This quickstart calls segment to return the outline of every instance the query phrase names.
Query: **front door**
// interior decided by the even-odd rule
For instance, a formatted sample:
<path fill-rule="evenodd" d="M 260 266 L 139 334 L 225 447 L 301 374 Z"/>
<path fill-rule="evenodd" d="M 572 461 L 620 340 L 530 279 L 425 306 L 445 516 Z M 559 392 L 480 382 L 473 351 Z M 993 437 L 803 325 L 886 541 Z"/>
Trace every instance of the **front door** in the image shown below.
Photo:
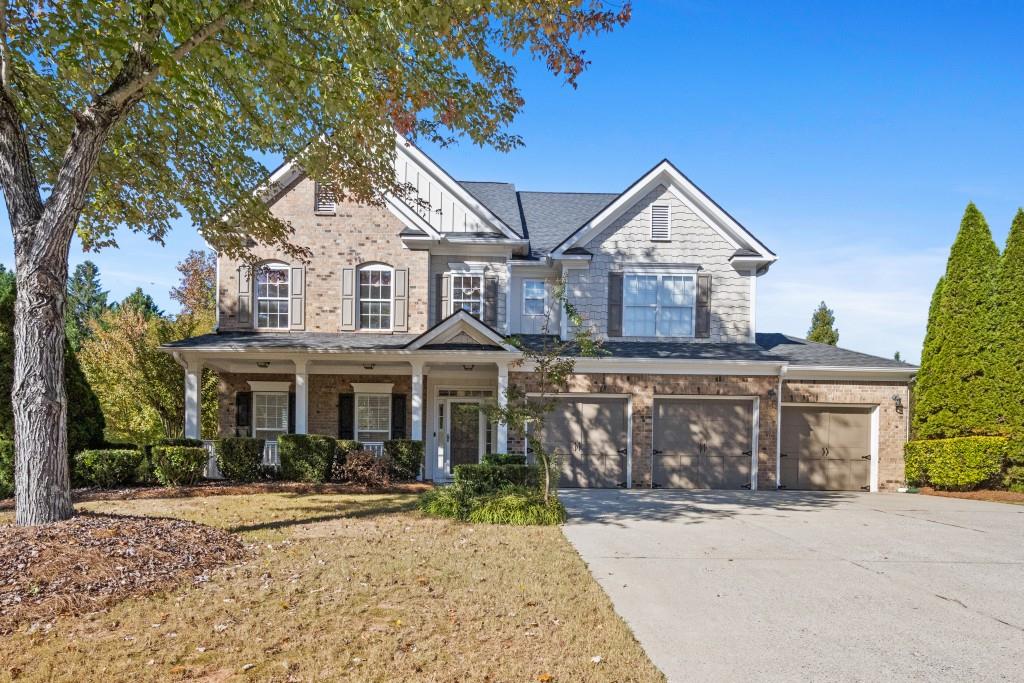
<path fill-rule="evenodd" d="M 462 464 L 475 464 L 481 460 L 484 442 L 482 437 L 486 424 L 486 418 L 480 407 L 480 401 L 475 399 L 440 399 L 438 403 L 438 444 L 444 464 L 444 473 L 449 477 L 453 476 L 455 466 Z"/>

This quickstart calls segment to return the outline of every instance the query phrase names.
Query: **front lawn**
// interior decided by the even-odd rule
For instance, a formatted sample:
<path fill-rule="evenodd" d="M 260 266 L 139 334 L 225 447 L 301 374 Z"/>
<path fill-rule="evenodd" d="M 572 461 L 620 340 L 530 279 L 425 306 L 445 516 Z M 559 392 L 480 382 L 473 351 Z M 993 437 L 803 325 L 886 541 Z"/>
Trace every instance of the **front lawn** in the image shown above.
<path fill-rule="evenodd" d="M 0 675 L 23 680 L 133 680 L 582 681 L 663 681 L 558 528 L 471 525 L 421 516 L 414 495 L 268 493 L 189 498 L 95 501 L 78 506 L 96 512 L 175 517 L 228 529 L 251 546 L 251 560 L 213 572 L 208 582 L 180 587 L 168 593 L 129 599 L 107 610 L 82 617 L 62 617 L 50 628 L 23 628 L 0 641 Z"/>

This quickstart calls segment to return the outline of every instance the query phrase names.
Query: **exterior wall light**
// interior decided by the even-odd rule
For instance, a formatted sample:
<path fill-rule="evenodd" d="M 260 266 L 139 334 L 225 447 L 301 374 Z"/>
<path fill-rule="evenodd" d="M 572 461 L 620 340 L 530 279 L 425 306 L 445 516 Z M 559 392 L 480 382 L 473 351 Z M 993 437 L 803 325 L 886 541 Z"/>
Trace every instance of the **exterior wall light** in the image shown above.
<path fill-rule="evenodd" d="M 897 413 L 902 414 L 903 412 L 903 405 L 902 398 L 895 394 L 891 397 L 894 402 Z"/>
<path fill-rule="evenodd" d="M 259 361 L 256 363 L 259 368 L 264 369 L 268 368 L 270 366 L 270 362 L 268 361 Z"/>

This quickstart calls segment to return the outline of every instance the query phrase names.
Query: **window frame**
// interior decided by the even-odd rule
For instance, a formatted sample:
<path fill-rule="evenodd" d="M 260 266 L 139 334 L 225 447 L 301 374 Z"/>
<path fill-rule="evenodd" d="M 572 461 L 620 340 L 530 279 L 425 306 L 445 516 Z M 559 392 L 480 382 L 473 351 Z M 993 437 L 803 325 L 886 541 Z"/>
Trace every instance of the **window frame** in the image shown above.
<path fill-rule="evenodd" d="M 368 392 L 355 392 L 354 406 L 353 435 L 355 440 L 361 443 L 378 444 L 382 445 L 391 438 L 393 417 L 392 412 L 392 393 Z M 383 400 L 387 415 L 387 426 L 385 430 L 371 429 L 361 429 L 360 424 L 360 404 L 363 399 L 377 399 Z M 378 434 L 384 433 L 384 438 L 379 440 L 365 441 L 361 438 L 361 433 Z"/>
<path fill-rule="evenodd" d="M 468 310 L 466 312 L 482 321 L 484 316 L 484 298 L 485 276 L 483 272 L 471 271 L 449 271 L 449 298 L 450 314 L 454 314 L 461 310 L 466 310 L 461 305 L 457 305 L 457 301 L 469 302 L 474 303 L 468 299 L 456 299 L 456 280 L 460 278 L 475 278 L 479 280 L 479 284 L 478 288 L 479 296 L 477 303 L 479 304 L 479 314 L 475 314 Z"/>
<path fill-rule="evenodd" d="M 393 331 L 394 324 L 395 278 L 395 269 L 387 264 L 375 263 L 360 266 L 356 268 L 355 281 L 355 307 L 356 329 L 374 332 L 388 332 Z M 364 272 L 387 272 L 390 276 L 389 289 L 390 299 L 363 299 L 361 277 Z M 369 303 L 387 303 L 389 312 L 387 317 L 388 323 L 386 327 L 363 327 L 362 305 L 365 301 Z"/>
<path fill-rule="evenodd" d="M 546 280 L 539 278 L 524 278 L 522 281 L 522 306 L 521 304 L 522 315 L 533 317 L 542 317 L 546 316 L 548 312 L 547 303 L 547 285 Z M 527 297 L 527 285 L 531 283 L 540 283 L 542 294 L 539 298 L 535 296 L 531 297 Z M 541 300 L 542 313 L 532 313 L 527 310 L 527 302 Z"/>
<path fill-rule="evenodd" d="M 622 337 L 661 338 L 696 338 L 697 292 L 697 270 L 661 269 L 623 271 L 622 284 Z M 689 306 L 663 306 L 660 299 L 662 284 L 664 277 L 674 277 L 689 278 L 692 283 L 693 293 L 691 302 Z M 653 304 L 635 305 L 627 305 L 627 287 L 629 278 L 648 276 L 656 277 L 655 300 Z M 689 332 L 683 335 L 663 334 L 659 331 L 659 324 L 663 307 L 684 309 L 689 308 L 691 312 Z M 632 308 L 655 308 L 654 328 L 655 335 L 637 334 L 627 328 L 627 309 Z"/>
<path fill-rule="evenodd" d="M 252 391 L 252 403 L 251 434 L 253 438 L 258 438 L 258 432 L 280 432 L 284 434 L 290 433 L 289 432 L 290 392 L 284 391 Z M 268 398 L 273 397 L 277 399 L 284 397 L 284 424 L 283 428 L 268 428 L 259 426 L 259 419 L 258 400 Z M 275 406 L 278 410 L 281 406 Z"/>
<path fill-rule="evenodd" d="M 292 293 L 291 268 L 288 264 L 274 262 L 259 265 L 253 282 L 254 308 L 253 322 L 256 329 L 263 330 L 288 330 L 291 326 L 291 297 Z M 273 297 L 260 295 L 260 276 L 269 271 L 279 271 L 285 274 L 285 284 L 287 288 L 287 294 L 283 296 L 278 295 Z M 285 307 L 285 322 L 283 326 L 260 325 L 260 303 L 264 301 L 283 302 Z M 272 315 L 281 316 L 280 310 L 275 313 L 266 312 L 267 319 Z M 280 287 L 281 282 L 275 285 Z M 270 283 L 265 284 L 269 287 Z"/>

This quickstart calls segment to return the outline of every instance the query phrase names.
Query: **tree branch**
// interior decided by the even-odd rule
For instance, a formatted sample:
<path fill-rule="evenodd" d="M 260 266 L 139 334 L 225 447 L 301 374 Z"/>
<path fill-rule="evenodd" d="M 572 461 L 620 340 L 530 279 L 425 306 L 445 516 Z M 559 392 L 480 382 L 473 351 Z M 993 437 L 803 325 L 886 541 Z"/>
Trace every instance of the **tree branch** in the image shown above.
<path fill-rule="evenodd" d="M 0 87 L 10 95 L 11 66 L 11 56 L 7 38 L 8 20 L 8 11 L 7 0 L 0 0 Z"/>

